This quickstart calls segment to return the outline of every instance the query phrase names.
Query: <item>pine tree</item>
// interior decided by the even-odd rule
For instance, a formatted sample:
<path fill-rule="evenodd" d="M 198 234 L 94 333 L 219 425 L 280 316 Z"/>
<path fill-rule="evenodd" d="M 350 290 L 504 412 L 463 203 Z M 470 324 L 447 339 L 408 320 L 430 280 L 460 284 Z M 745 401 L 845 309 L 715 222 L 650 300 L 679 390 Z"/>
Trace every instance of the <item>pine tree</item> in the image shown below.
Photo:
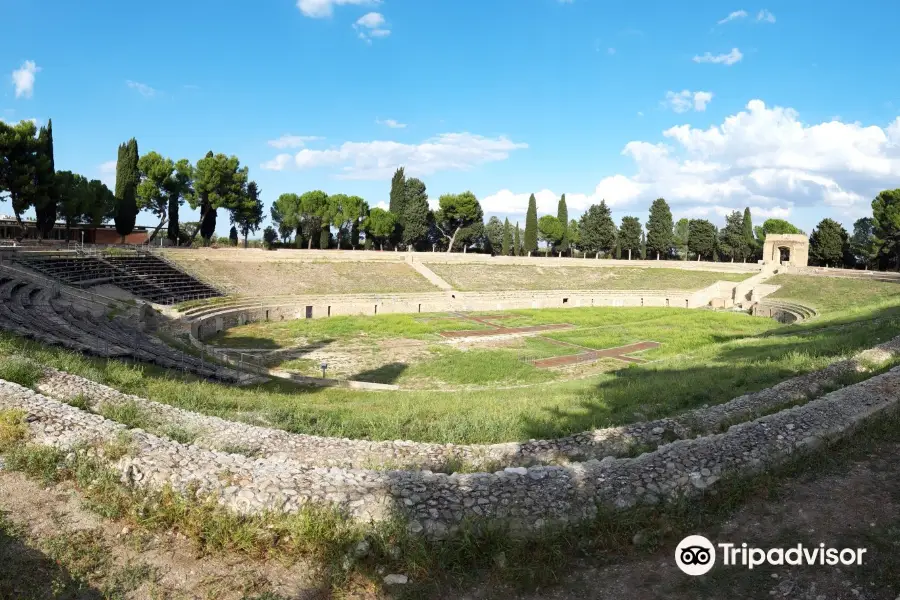
<path fill-rule="evenodd" d="M 618 236 L 618 251 L 623 256 L 633 259 L 637 257 L 641 249 L 643 233 L 639 219 L 632 216 L 623 217 Z"/>
<path fill-rule="evenodd" d="M 431 217 L 425 183 L 416 178 L 411 178 L 405 181 L 405 197 L 403 203 L 403 212 L 399 219 L 402 224 L 402 241 L 409 247 L 420 247 L 427 242 L 427 237 L 430 226 Z"/>
<path fill-rule="evenodd" d="M 519 224 L 517 221 L 514 235 L 513 250 L 513 256 L 521 256 L 522 253 L 521 248 L 522 241 L 521 243 L 520 228 Z"/>
<path fill-rule="evenodd" d="M 504 222 L 503 230 L 502 245 L 501 253 L 504 257 L 510 255 L 512 244 L 513 244 L 511 226 L 507 217 Z"/>
<path fill-rule="evenodd" d="M 562 194 L 558 204 L 558 211 L 557 218 L 562 226 L 563 230 L 562 238 L 556 249 L 564 254 L 568 253 L 570 242 L 570 235 L 568 229 L 568 221 L 569 223 L 565 194 Z"/>
<path fill-rule="evenodd" d="M 404 167 L 400 166 L 395 172 L 392 178 L 389 202 L 389 210 L 395 217 L 396 224 L 394 233 L 391 240 L 396 244 L 403 240 L 403 220 L 407 194 L 406 185 L 406 181 Z"/>
<path fill-rule="evenodd" d="M 750 208 L 746 206 L 743 216 L 743 228 L 744 236 L 748 249 L 748 258 L 751 258 L 756 255 L 757 249 L 756 239 L 755 239 Z"/>
<path fill-rule="evenodd" d="M 116 179 L 115 194 L 116 198 L 115 225 L 123 244 L 127 235 L 133 233 L 137 214 L 136 189 L 139 178 L 138 162 L 139 158 L 137 139 L 133 138 L 120 146 L 118 156 L 116 170 Z"/>
<path fill-rule="evenodd" d="M 742 213 L 734 211 L 726 217 L 726 226 L 719 232 L 718 245 L 719 249 L 728 257 L 733 261 L 738 260 L 744 260 L 747 255 L 749 247 L 746 241 Z"/>
<path fill-rule="evenodd" d="M 689 231 L 687 243 L 688 250 L 696 254 L 698 262 L 703 257 L 713 257 L 715 252 L 716 240 L 716 230 L 714 225 L 707 220 L 694 219 L 689 221 Z"/>
<path fill-rule="evenodd" d="M 645 253 L 652 259 L 659 257 L 666 258 L 670 255 L 673 243 L 673 219 L 670 208 L 663 198 L 658 198 L 651 205 L 649 218 L 647 224 L 646 247 Z"/>
<path fill-rule="evenodd" d="M 844 261 L 844 257 L 849 255 L 849 237 L 847 232 L 837 221 L 827 218 L 821 221 L 813 231 L 810 237 L 809 258 L 820 265 L 829 266 L 835 266 L 840 264 Z"/>
<path fill-rule="evenodd" d="M 536 204 L 535 194 L 531 194 L 527 211 L 523 245 L 524 243 L 523 255 L 530 253 L 536 253 L 538 246 L 538 228 Z"/>
<path fill-rule="evenodd" d="M 591 205 L 581 218 L 579 225 L 580 238 L 579 243 L 581 249 L 587 252 L 610 254 L 615 246 L 617 234 L 615 225 L 611 217 L 611 211 L 603 199 L 599 205 Z"/>

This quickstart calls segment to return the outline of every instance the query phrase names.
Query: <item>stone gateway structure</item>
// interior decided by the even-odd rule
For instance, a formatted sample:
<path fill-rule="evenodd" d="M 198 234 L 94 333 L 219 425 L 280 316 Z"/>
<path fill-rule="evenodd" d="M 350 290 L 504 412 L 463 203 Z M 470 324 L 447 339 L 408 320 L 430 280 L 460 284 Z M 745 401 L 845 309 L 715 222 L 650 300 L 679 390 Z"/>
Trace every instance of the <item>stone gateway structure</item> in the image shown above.
<path fill-rule="evenodd" d="M 809 241 L 805 234 L 768 234 L 765 240 L 763 252 L 763 261 L 768 264 L 772 264 L 799 267 L 806 267 L 808 263 Z"/>

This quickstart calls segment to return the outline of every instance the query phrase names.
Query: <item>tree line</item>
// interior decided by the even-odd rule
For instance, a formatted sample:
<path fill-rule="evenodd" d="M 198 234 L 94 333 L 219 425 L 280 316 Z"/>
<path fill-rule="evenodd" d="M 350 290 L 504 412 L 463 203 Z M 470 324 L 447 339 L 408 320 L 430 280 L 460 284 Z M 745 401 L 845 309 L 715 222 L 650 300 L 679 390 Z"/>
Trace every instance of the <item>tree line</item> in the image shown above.
<path fill-rule="evenodd" d="M 56 171 L 54 162 L 52 120 L 45 127 L 37 128 L 33 122 L 25 121 L 12 125 L 0 122 L 0 195 L 9 198 L 23 237 L 26 231 L 22 216 L 29 209 L 34 209 L 38 236 L 46 239 L 61 219 L 67 232 L 74 225 L 100 226 L 112 220 L 122 240 L 134 231 L 137 215 L 142 211 L 150 212 L 160 219 L 149 239 L 151 243 L 167 224 L 166 234 L 173 244 L 191 245 L 198 234 L 208 243 L 214 235 L 218 209 L 228 210 L 235 241 L 239 231 L 246 246 L 248 235 L 258 230 L 265 216 L 258 184 L 249 180 L 247 167 L 241 167 L 238 157 L 209 152 L 194 165 L 188 159 L 173 160 L 153 151 L 141 156 L 134 138 L 120 145 L 117 158 L 115 191 L 111 191 L 101 182 L 70 171 Z M 188 230 L 179 224 L 179 209 L 186 203 L 201 212 L 199 226 Z"/>
<path fill-rule="evenodd" d="M 485 224 L 483 209 L 473 192 L 440 195 L 437 210 L 430 209 L 426 185 L 419 178 L 407 178 L 402 166 L 392 176 L 388 209 L 372 208 L 361 197 L 313 191 L 302 194 L 282 193 L 269 209 L 273 226 L 265 228 L 264 243 L 271 248 L 278 242 L 304 248 L 366 248 L 487 252 L 500 255 L 579 254 L 610 258 L 752 261 L 760 258 L 766 234 L 804 233 L 783 219 L 770 219 L 754 228 L 749 208 L 727 215 L 722 229 L 705 219 L 681 219 L 675 222 L 667 202 L 661 197 L 652 202 L 645 228 L 637 216 L 625 215 L 617 226 L 605 201 L 590 206 L 579 219 L 569 219 L 565 195 L 558 200 L 557 214 L 538 217 L 534 194 L 530 195 L 524 228 L 493 216 Z M 122 239 L 133 232 L 139 211 L 148 211 L 160 220 L 148 240 L 152 242 L 164 226 L 171 244 L 192 246 L 198 235 L 207 244 L 214 239 L 219 208 L 228 212 L 231 224 L 230 242 L 236 245 L 240 233 L 246 248 L 249 235 L 258 231 L 265 218 L 259 185 L 249 179 L 249 171 L 236 156 L 210 152 L 193 164 L 187 159 L 174 160 L 153 151 L 141 156 L 135 138 L 119 145 L 114 192 L 98 180 L 54 168 L 52 120 L 39 129 L 31 120 L 12 125 L 0 121 L 0 195 L 10 200 L 15 217 L 24 236 L 23 213 L 33 208 L 39 237 L 47 237 L 61 220 L 67 232 L 73 225 L 99 226 L 112 220 Z M 821 265 L 900 270 L 900 190 L 884 190 L 872 201 L 872 216 L 856 220 L 850 235 L 839 222 L 824 218 L 810 234 L 810 263 Z M 179 209 L 186 203 L 201 214 L 198 223 L 179 223 Z"/>

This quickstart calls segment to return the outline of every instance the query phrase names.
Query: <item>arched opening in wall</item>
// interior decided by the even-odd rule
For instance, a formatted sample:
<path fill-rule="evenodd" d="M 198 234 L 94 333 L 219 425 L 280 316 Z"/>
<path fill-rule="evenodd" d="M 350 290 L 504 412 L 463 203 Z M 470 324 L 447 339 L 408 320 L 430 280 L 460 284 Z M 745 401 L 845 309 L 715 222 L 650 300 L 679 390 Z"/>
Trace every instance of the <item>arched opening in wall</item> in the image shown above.
<path fill-rule="evenodd" d="M 419 304 L 418 305 L 418 313 L 421 313 L 421 306 L 423 305 Z"/>
<path fill-rule="evenodd" d="M 309 305 L 305 307 L 305 318 L 310 320 L 313 316 L 313 307 Z"/>
<path fill-rule="evenodd" d="M 685 299 L 685 308 L 689 308 L 689 299 Z"/>
<path fill-rule="evenodd" d="M 670 302 L 669 298 L 666 298 L 665 302 L 665 306 L 668 307 L 670 306 Z"/>
<path fill-rule="evenodd" d="M 266 310 L 265 316 L 265 320 L 268 321 L 269 319 L 269 310 Z"/>
<path fill-rule="evenodd" d="M 569 299 L 567 298 L 563 298 L 562 301 L 563 304 L 568 304 Z"/>
<path fill-rule="evenodd" d="M 789 247 L 785 247 L 781 246 L 783 247 L 778 247 L 779 259 L 782 264 L 790 262 L 790 257 L 791 251 Z"/>
<path fill-rule="evenodd" d="M 640 306 L 644 307 L 644 299 L 645 298 L 641 297 L 641 302 Z"/>
<path fill-rule="evenodd" d="M 327 306 L 327 316 L 330 317 L 331 311 L 331 305 Z"/>
<path fill-rule="evenodd" d="M 377 303 L 374 308 L 374 314 L 377 315 L 378 307 Z"/>

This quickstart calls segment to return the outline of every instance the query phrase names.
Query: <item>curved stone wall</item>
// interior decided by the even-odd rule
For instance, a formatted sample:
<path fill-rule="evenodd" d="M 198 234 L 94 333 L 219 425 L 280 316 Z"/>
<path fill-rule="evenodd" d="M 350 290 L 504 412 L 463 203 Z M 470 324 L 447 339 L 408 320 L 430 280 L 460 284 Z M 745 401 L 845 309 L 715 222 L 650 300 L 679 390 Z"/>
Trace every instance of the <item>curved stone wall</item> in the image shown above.
<path fill-rule="evenodd" d="M 600 506 L 621 509 L 640 504 L 655 504 L 715 487 L 723 477 L 748 475 L 841 436 L 863 420 L 896 407 L 900 394 L 900 367 L 807 403 L 733 427 L 721 434 L 674 442 L 635 458 L 605 458 L 567 466 L 511 467 L 494 473 L 446 474 L 423 471 L 380 471 L 306 467 L 287 457 L 251 458 L 178 443 L 140 430 L 131 430 L 134 452 L 113 464 L 127 483 L 155 488 L 168 484 L 181 491 L 195 489 L 242 513 L 269 510 L 294 511 L 307 502 L 332 504 L 358 520 L 378 520 L 394 514 L 407 520 L 410 530 L 440 539 L 468 520 L 503 521 L 520 530 L 539 529 L 549 524 L 573 522 L 594 516 Z M 0 408 L 22 408 L 29 414 L 28 425 L 36 443 L 63 446 L 114 439 L 125 427 L 41 395 L 16 384 L 0 381 Z"/>
<path fill-rule="evenodd" d="M 693 410 L 668 418 L 584 432 L 556 439 L 490 444 L 459 445 L 397 441 L 375 441 L 305 435 L 206 416 L 124 393 L 78 376 L 48 368 L 37 389 L 46 396 L 65 401 L 81 396 L 94 402 L 93 411 L 101 412 L 105 407 L 133 403 L 161 428 L 177 427 L 196 436 L 193 444 L 213 450 L 240 448 L 254 456 L 289 459 L 305 466 L 386 469 L 474 470 L 494 467 L 548 465 L 627 455 L 637 448 L 655 447 L 664 442 L 718 432 L 724 426 L 781 408 L 794 402 L 817 394 L 846 374 L 867 369 L 869 364 L 881 364 L 900 355 L 900 341 L 898 337 L 819 371 L 788 379 L 770 388 L 740 396 L 722 404 Z"/>
<path fill-rule="evenodd" d="M 320 318 L 341 315 L 355 315 L 370 316 L 401 313 L 410 314 L 461 311 L 483 311 L 546 308 L 571 308 L 599 306 L 616 307 L 651 307 L 696 308 L 708 304 L 711 295 L 720 294 L 730 295 L 737 282 L 719 282 L 700 291 L 641 290 L 637 291 L 526 291 L 489 293 L 485 292 L 450 292 L 419 294 L 287 297 L 258 301 L 245 301 L 237 300 L 230 304 L 215 304 L 188 310 L 185 315 L 190 324 L 191 335 L 201 341 L 230 328 L 252 322 Z"/>

